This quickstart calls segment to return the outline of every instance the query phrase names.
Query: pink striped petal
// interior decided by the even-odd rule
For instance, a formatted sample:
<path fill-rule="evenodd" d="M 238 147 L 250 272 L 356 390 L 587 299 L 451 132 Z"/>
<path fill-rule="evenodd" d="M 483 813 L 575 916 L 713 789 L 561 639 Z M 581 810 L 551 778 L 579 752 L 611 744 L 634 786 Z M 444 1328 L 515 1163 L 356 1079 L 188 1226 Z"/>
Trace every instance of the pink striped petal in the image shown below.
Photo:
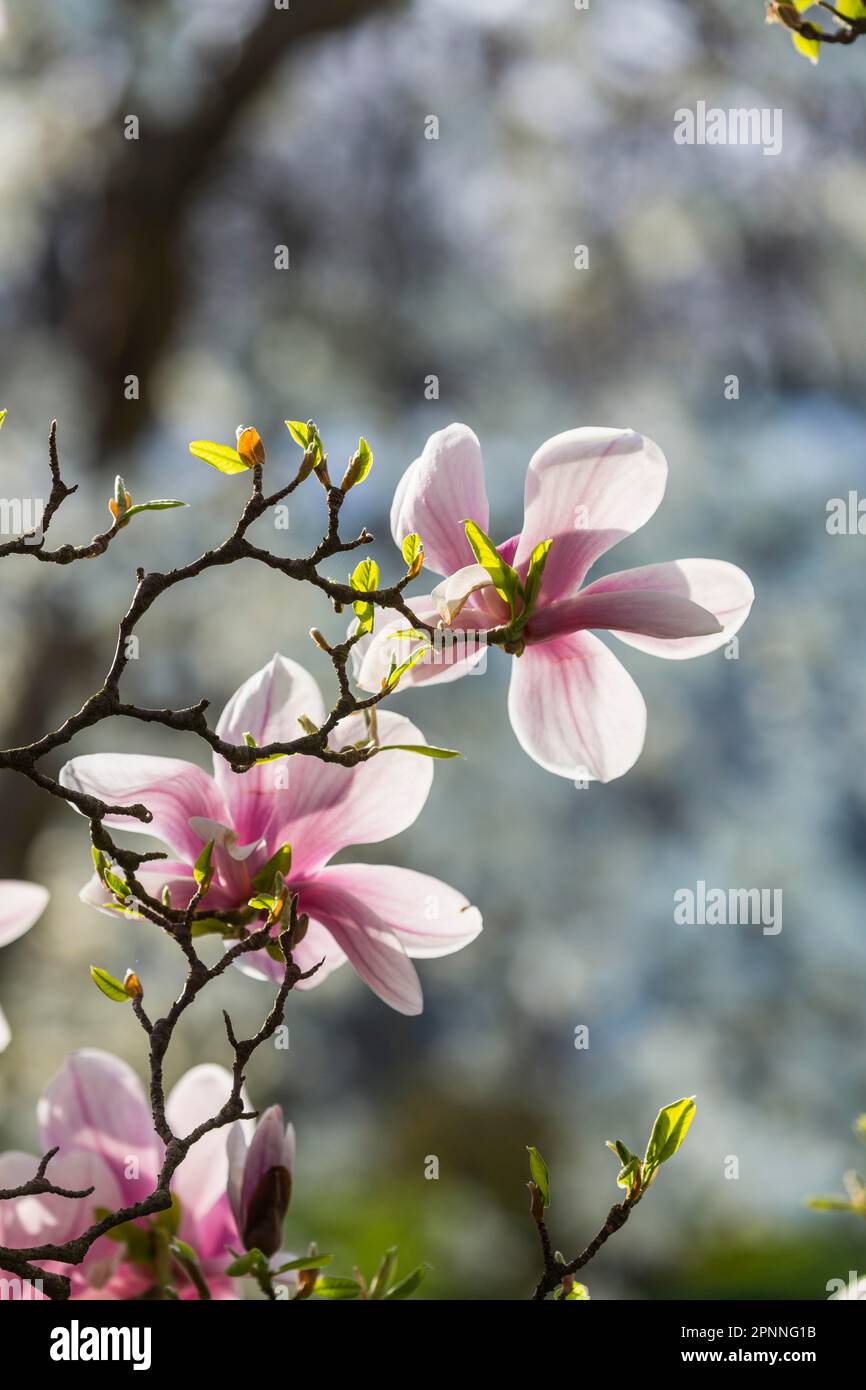
<path fill-rule="evenodd" d="M 397 488 L 391 508 L 391 532 L 398 547 L 409 533 L 417 532 L 422 539 L 426 567 L 446 576 L 472 562 L 474 557 L 464 532 L 463 521 L 472 519 L 487 532 L 489 512 L 480 444 L 475 434 L 465 425 L 453 424 L 429 437 L 422 454 L 405 472 Z"/>
<path fill-rule="evenodd" d="M 722 629 L 717 617 L 685 596 L 671 592 L 629 589 L 606 592 L 584 590 L 573 598 L 560 600 L 541 609 L 528 625 L 526 631 L 528 641 L 537 642 L 585 629 L 597 629 L 640 634 L 667 640 L 719 635 Z"/>
<path fill-rule="evenodd" d="M 526 479 L 524 524 L 514 560 L 515 568 L 526 569 L 533 547 L 551 537 L 553 541 L 544 572 L 541 603 L 550 602 L 575 594 L 592 564 L 612 546 L 641 527 L 653 515 L 663 496 L 667 477 L 667 462 L 657 445 L 635 431 L 588 427 L 568 431 L 545 442 L 531 459 Z"/>
<path fill-rule="evenodd" d="M 388 928 L 367 904 L 335 883 L 321 876 L 303 886 L 301 900 L 309 905 L 309 909 L 333 936 L 358 974 L 377 996 L 397 1011 L 407 1016 L 422 1013 L 423 1003 L 420 981 L 397 934 Z"/>
<path fill-rule="evenodd" d="M 662 634 L 628 630 L 609 625 L 614 634 L 629 645 L 652 654 L 670 659 L 684 659 L 702 655 L 722 647 L 740 628 L 748 616 L 754 597 L 754 590 L 746 574 L 737 567 L 724 561 L 690 558 L 672 562 L 660 563 L 608 575 L 587 587 L 585 595 L 633 594 L 648 590 L 684 598 L 713 614 L 720 626 L 716 632 L 706 635 L 684 635 L 667 637 Z"/>
<path fill-rule="evenodd" d="M 522 656 L 514 659 L 508 702 L 509 713 L 514 731 L 523 749 L 546 770 L 575 780 L 585 777 L 606 782 L 627 773 L 641 752 L 646 730 L 646 708 L 638 687 L 611 651 L 591 633 L 583 632 L 527 648 Z"/>
<path fill-rule="evenodd" d="M 339 850 L 351 845 L 374 843 L 393 837 L 415 822 L 429 795 L 433 774 L 432 759 L 403 751 L 383 752 L 354 767 L 325 763 L 313 757 L 295 756 L 288 761 L 285 793 L 279 800 L 266 833 L 268 852 L 273 854 L 284 842 L 293 845 L 293 876 L 302 877 L 320 868 Z M 386 710 L 378 714 L 378 731 L 381 744 L 425 744 L 424 734 L 405 717 Z M 341 722 L 329 741 L 334 748 L 352 745 L 368 736 L 363 718 L 359 713 Z"/>
<path fill-rule="evenodd" d="M 226 823 L 228 812 L 221 794 L 213 780 L 197 766 L 177 759 L 135 754 L 93 754 L 74 758 L 61 769 L 60 778 L 62 786 L 93 796 L 113 805 L 143 804 L 153 815 L 149 823 L 121 815 L 105 816 L 107 826 L 150 836 L 161 840 L 181 859 L 194 862 L 202 843 L 189 826 L 190 817 L 201 816 Z"/>
<path fill-rule="evenodd" d="M 303 735 L 298 716 L 305 714 L 318 725 L 323 722 L 326 711 L 319 687 L 311 675 L 296 662 L 276 654 L 268 664 L 242 684 L 228 702 L 216 727 L 217 734 L 228 743 L 243 746 L 245 733 L 250 733 L 259 746 L 275 742 L 287 742 Z M 223 758 L 214 754 L 214 776 L 230 808 L 232 823 L 242 845 L 257 840 L 272 813 L 274 795 L 279 792 L 280 782 L 274 771 L 286 765 L 279 762 L 263 763 L 242 774 L 234 773 Z"/>
<path fill-rule="evenodd" d="M 433 958 L 451 954 L 470 944 L 482 930 L 481 914 L 461 893 L 437 879 L 415 871 L 393 866 L 351 864 L 324 868 L 317 877 L 318 885 L 340 889 L 365 903 L 398 937 L 408 956 L 414 958 Z"/>
<path fill-rule="evenodd" d="M 0 946 L 7 945 L 21 936 L 33 926 L 44 910 L 49 900 L 49 893 L 45 888 L 38 884 L 17 880 L 0 880 Z"/>

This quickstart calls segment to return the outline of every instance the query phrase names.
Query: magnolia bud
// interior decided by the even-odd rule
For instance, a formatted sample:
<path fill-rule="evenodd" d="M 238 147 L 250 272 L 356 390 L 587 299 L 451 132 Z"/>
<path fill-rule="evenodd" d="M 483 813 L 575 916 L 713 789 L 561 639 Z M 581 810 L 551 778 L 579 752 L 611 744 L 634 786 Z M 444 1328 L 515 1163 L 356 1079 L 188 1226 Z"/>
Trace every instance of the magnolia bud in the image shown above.
<path fill-rule="evenodd" d="M 245 464 L 249 467 L 260 466 L 265 463 L 265 451 L 263 443 L 256 429 L 251 426 L 238 426 L 237 431 L 237 451 Z"/>
<path fill-rule="evenodd" d="M 267 1170 L 258 1182 L 249 1201 L 243 1232 L 245 1249 L 259 1248 L 266 1257 L 276 1254 L 282 1243 L 283 1223 L 290 1203 L 292 1184 L 291 1174 L 285 1166 L 276 1166 Z"/>
<path fill-rule="evenodd" d="M 121 522 L 132 504 L 131 496 L 127 491 L 123 478 L 117 474 L 115 481 L 114 496 L 108 503 L 109 509 L 116 522 Z"/>
<path fill-rule="evenodd" d="M 137 975 L 130 969 L 128 969 L 123 980 L 123 986 L 126 993 L 130 998 L 141 999 L 143 996 L 143 988 Z"/>

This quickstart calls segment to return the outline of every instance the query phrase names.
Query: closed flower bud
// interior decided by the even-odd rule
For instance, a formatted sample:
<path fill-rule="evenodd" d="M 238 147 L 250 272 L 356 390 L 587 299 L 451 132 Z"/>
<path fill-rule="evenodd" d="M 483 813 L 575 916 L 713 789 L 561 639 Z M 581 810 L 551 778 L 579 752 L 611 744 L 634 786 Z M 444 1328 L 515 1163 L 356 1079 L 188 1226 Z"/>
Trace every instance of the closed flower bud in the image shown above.
<path fill-rule="evenodd" d="M 119 474 L 115 481 L 114 497 L 108 502 L 109 510 L 116 522 L 121 522 L 132 504 L 131 496 L 127 491 L 123 478 Z"/>
<path fill-rule="evenodd" d="M 126 993 L 130 998 L 142 999 L 143 995 L 143 989 L 137 974 L 128 968 L 123 980 L 123 986 Z"/>
<path fill-rule="evenodd" d="M 265 463 L 265 451 L 263 443 L 256 429 L 251 426 L 239 426 L 237 430 L 237 451 L 244 463 L 249 467 L 260 466 Z"/>
<path fill-rule="evenodd" d="M 228 1148 L 229 1165 L 228 1198 L 245 1249 L 259 1248 L 266 1257 L 274 1255 L 281 1247 L 283 1223 L 290 1203 L 294 1162 L 294 1132 L 291 1124 L 284 1129 L 281 1107 L 273 1106 L 263 1114 L 248 1147 L 242 1123 L 236 1122 L 229 1133 Z"/>

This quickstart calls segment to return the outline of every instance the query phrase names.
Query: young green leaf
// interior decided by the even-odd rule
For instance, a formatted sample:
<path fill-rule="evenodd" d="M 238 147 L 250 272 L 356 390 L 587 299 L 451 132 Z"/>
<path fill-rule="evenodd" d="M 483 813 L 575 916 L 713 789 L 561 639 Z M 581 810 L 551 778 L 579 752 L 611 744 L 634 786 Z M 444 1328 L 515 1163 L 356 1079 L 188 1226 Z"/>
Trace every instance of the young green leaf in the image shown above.
<path fill-rule="evenodd" d="M 532 1179 L 539 1191 L 544 1207 L 548 1207 L 550 1203 L 550 1192 L 549 1171 L 546 1163 L 538 1150 L 533 1146 L 526 1146 L 530 1157 L 530 1169 Z"/>
<path fill-rule="evenodd" d="M 209 840 L 194 863 L 194 878 L 196 883 L 206 892 L 211 882 L 213 875 L 212 857 L 214 846 L 214 840 Z"/>
<path fill-rule="evenodd" d="M 403 1300 L 409 1298 L 419 1286 L 431 1268 L 428 1264 L 422 1263 L 413 1270 L 401 1281 L 391 1287 L 384 1296 L 386 1300 Z"/>
<path fill-rule="evenodd" d="M 292 859 L 292 846 L 287 843 L 280 847 L 262 867 L 255 874 L 252 878 L 252 887 L 259 892 L 266 893 L 274 888 L 274 879 L 277 872 L 281 873 L 284 879 L 288 878 L 291 869 Z"/>
<path fill-rule="evenodd" d="M 307 1270 L 325 1267 L 331 1263 L 333 1257 L 329 1254 L 311 1255 L 291 1260 L 281 1265 L 274 1273 L 283 1273 L 293 1270 Z"/>
<path fill-rule="evenodd" d="M 379 752 L 394 751 L 405 751 L 436 759 L 449 759 L 463 757 L 463 754 L 456 750 L 441 748 L 429 745 L 404 745 L 386 744 L 379 747 Z"/>
<path fill-rule="evenodd" d="M 424 555 L 422 542 L 419 534 L 413 532 L 405 537 L 401 547 L 402 555 L 410 577 L 416 577 L 423 565 Z"/>
<path fill-rule="evenodd" d="M 367 558 L 358 564 L 350 579 L 350 584 L 353 589 L 364 592 L 368 592 L 377 589 L 379 580 L 379 568 L 374 560 Z M 365 633 L 373 631 L 375 610 L 374 605 L 363 600 L 357 600 L 352 604 L 358 623 L 358 630 Z"/>
<path fill-rule="evenodd" d="M 250 1273 L 255 1269 L 262 1266 L 266 1267 L 268 1263 L 260 1250 L 254 1248 L 234 1260 L 226 1269 L 226 1274 L 230 1277 L 242 1277 Z"/>
<path fill-rule="evenodd" d="M 3 424 L 8 413 L 7 409 L 2 409 L 0 412 L 0 428 L 2 428 Z"/>
<path fill-rule="evenodd" d="M 194 441 L 189 444 L 190 453 L 225 474 L 232 475 L 248 471 L 248 466 L 241 457 L 237 450 L 232 447 L 208 441 Z"/>
<path fill-rule="evenodd" d="M 354 1280 L 350 1278 L 334 1276 L 326 1276 L 317 1280 L 314 1291 L 317 1296 L 331 1300 L 345 1300 L 358 1298 L 361 1292 L 359 1284 Z"/>
<path fill-rule="evenodd" d="M 516 615 L 517 603 L 521 593 L 521 585 L 516 571 L 504 561 L 492 541 L 475 522 L 467 519 L 464 523 L 465 533 L 478 563 L 486 569 L 497 592 L 510 609 L 512 618 Z"/>
<path fill-rule="evenodd" d="M 108 972 L 102 968 L 91 966 L 90 973 L 92 980 L 104 995 L 114 1002 L 123 1003 L 129 1002 L 130 997 L 124 988 L 123 984 Z"/>
<path fill-rule="evenodd" d="M 548 553 L 552 544 L 552 538 L 539 543 L 532 551 L 524 589 L 524 607 L 520 616 L 522 627 L 526 622 L 531 615 L 539 594 Z"/>
<path fill-rule="evenodd" d="M 106 867 L 103 873 L 103 882 L 115 896 L 125 903 L 130 898 L 130 889 L 126 882 L 117 875 L 110 869 Z"/>
<path fill-rule="evenodd" d="M 394 659 L 383 684 L 387 690 L 395 689 L 403 675 L 417 665 L 431 649 L 426 643 L 416 648 L 407 659 L 398 665 Z"/>
<path fill-rule="evenodd" d="M 659 1112 L 648 1143 L 644 1162 L 647 1169 L 654 1170 L 674 1155 L 682 1143 L 694 1117 L 695 1109 L 695 1097 L 687 1097 L 663 1107 Z"/>
<path fill-rule="evenodd" d="M 124 521 L 128 521 L 131 517 L 140 512 L 187 507 L 191 504 L 175 499 L 155 499 L 150 501 L 134 505 L 128 508 L 124 516 Z"/>

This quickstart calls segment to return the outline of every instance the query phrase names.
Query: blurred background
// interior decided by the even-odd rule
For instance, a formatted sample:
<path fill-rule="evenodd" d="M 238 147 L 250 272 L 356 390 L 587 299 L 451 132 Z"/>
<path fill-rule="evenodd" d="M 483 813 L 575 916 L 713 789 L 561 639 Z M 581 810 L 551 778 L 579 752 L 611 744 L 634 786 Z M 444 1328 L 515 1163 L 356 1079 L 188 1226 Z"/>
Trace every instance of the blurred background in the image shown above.
<path fill-rule="evenodd" d="M 255 1103 L 281 1102 L 298 1127 L 299 1161 L 287 1242 L 333 1250 L 336 1270 L 370 1269 L 386 1244 L 433 1265 L 426 1298 L 525 1298 L 538 1275 L 524 1145 L 538 1144 L 552 1168 L 554 1240 L 570 1255 L 585 1245 L 618 1195 L 607 1137 L 641 1148 L 660 1104 L 696 1092 L 699 1112 L 688 1141 L 638 1214 L 586 1272 L 594 1298 L 819 1297 L 865 1257 L 857 1223 L 802 1208 L 859 1157 L 849 1122 L 864 1107 L 864 790 L 863 537 L 827 534 L 827 500 L 864 488 L 865 50 L 828 50 L 814 70 L 752 0 L 593 0 L 586 11 L 565 0 L 294 0 L 288 13 L 258 0 L 0 0 L 0 404 L 10 411 L 0 442 L 2 496 L 47 496 L 46 431 L 56 415 L 66 480 L 80 483 L 52 528 L 54 544 L 103 530 L 115 472 L 135 497 L 181 496 L 192 509 L 139 518 L 103 559 L 62 570 L 17 558 L 2 565 L 0 733 L 4 747 L 36 737 L 74 711 L 103 678 L 138 567 L 184 563 L 229 532 L 247 489 L 189 456 L 190 438 L 232 441 L 237 423 L 254 421 L 269 446 L 268 478 L 286 482 L 298 460 L 282 420 L 315 417 L 339 471 L 362 432 L 375 449 L 375 470 L 346 506 L 346 529 L 370 525 L 385 577 L 401 572 L 386 522 L 393 486 L 435 428 L 464 419 L 483 439 L 497 539 L 519 529 L 526 461 L 544 438 L 580 423 L 636 427 L 661 443 L 672 468 L 667 497 L 650 525 L 601 561 L 600 571 L 685 555 L 726 557 L 751 574 L 759 597 L 738 651 L 675 665 L 620 648 L 650 707 L 646 752 L 626 779 L 582 790 L 542 772 L 516 745 L 505 712 L 508 659 L 493 652 L 486 675 L 397 700 L 435 743 L 462 747 L 466 761 L 439 765 L 426 812 L 400 840 L 352 854 L 441 874 L 483 908 L 485 933 L 461 955 L 421 964 L 426 1013 L 407 1021 L 380 1004 L 347 968 L 290 1004 L 290 1051 L 259 1053 L 249 1077 Z M 140 970 L 152 999 L 168 1000 L 180 979 L 175 953 L 146 923 L 112 924 L 77 901 L 90 866 L 85 822 L 8 772 L 0 785 L 0 874 L 46 882 L 53 902 L 37 929 L 0 955 L 0 993 L 14 1036 L 0 1063 L 0 1144 L 33 1148 L 36 1098 L 71 1048 L 108 1047 L 145 1071 L 141 1032 L 91 988 L 87 963 Z M 330 692 L 330 667 L 306 631 L 340 624 L 313 594 L 250 565 L 184 585 L 145 622 L 125 691 L 146 704 L 221 703 L 277 650 L 307 664 Z M 674 111 L 697 103 L 783 109 L 783 151 L 674 145 Z M 702 879 L 712 886 L 782 890 L 784 928 L 676 926 L 672 895 Z M 226 1061 L 218 1010 L 228 1001 L 241 1027 L 263 1014 L 265 988 L 234 974 L 192 1013 L 171 1057 L 171 1079 L 199 1060 Z M 196 740 L 117 721 L 73 750 L 128 749 L 208 761 Z M 259 523 L 261 542 L 301 554 L 322 534 L 322 495 L 312 479 L 292 500 L 289 534 Z M 427 1156 L 439 1158 L 439 1180 L 424 1179 Z M 575 246 L 588 246 L 589 268 L 575 269 Z"/>

